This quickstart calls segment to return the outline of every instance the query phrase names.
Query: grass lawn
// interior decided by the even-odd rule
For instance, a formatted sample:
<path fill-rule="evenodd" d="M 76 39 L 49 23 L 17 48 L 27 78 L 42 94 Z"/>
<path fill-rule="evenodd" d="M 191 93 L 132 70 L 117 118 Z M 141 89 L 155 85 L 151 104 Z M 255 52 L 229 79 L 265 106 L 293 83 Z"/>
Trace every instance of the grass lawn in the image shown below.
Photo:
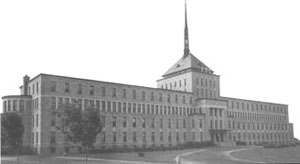
<path fill-rule="evenodd" d="M 91 154 L 88 156 L 92 158 L 111 159 L 117 160 L 134 161 L 143 161 L 147 162 L 166 163 L 175 163 L 175 161 L 174 159 L 177 155 L 185 153 L 194 151 L 197 150 L 201 150 L 199 149 L 184 149 L 186 150 L 182 150 L 162 151 L 158 151 L 148 152 L 144 152 L 144 157 L 139 157 L 137 152 L 121 153 L 117 153 L 97 154 Z M 81 154 L 77 155 L 71 155 L 73 156 L 80 157 L 84 157 L 84 154 Z"/>
<path fill-rule="evenodd" d="M 278 148 L 266 149 L 262 148 L 246 150 L 237 152 L 233 152 L 232 155 L 233 156 L 240 159 L 247 159 L 252 160 L 265 162 L 270 163 L 275 163 L 273 162 L 280 163 L 300 163 L 300 147 L 288 147 L 286 148 Z"/>
<path fill-rule="evenodd" d="M 191 161 L 195 161 L 202 162 L 208 164 L 223 164 L 239 163 L 239 164 L 243 162 L 238 161 L 234 161 L 230 159 L 226 156 L 222 154 L 225 151 L 229 151 L 235 149 L 240 149 L 245 147 L 210 147 L 212 148 L 207 148 L 206 151 L 194 153 L 183 157 L 186 160 Z"/>

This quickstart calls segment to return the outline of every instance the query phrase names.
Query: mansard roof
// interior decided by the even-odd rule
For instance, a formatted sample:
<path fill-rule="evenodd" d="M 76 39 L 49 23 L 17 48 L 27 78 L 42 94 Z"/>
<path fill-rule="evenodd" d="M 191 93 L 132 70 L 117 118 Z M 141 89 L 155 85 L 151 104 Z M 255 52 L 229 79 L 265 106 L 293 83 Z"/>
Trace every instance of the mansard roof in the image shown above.
<path fill-rule="evenodd" d="M 182 55 L 184 56 L 172 66 L 163 76 L 164 77 L 170 76 L 174 74 L 175 74 L 188 70 L 194 70 L 209 74 L 213 74 L 213 71 L 207 66 L 197 58 L 193 55 L 190 53 L 187 55 Z"/>

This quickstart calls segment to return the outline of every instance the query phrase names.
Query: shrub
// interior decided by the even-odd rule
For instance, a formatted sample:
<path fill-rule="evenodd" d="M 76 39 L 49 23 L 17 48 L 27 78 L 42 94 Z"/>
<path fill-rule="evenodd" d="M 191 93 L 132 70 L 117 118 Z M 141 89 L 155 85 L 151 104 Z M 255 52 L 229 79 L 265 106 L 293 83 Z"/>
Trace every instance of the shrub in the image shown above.
<path fill-rule="evenodd" d="M 246 145 L 246 142 L 240 141 L 236 141 L 236 144 L 237 146 Z"/>
<path fill-rule="evenodd" d="M 2 144 L 1 149 L 1 155 L 15 155 L 17 152 L 18 151 L 12 148 L 13 147 L 3 146 Z M 20 147 L 19 150 L 19 155 L 31 155 L 35 154 L 35 153 L 32 148 L 31 148 L 27 146 L 22 146 L 24 147 Z"/>

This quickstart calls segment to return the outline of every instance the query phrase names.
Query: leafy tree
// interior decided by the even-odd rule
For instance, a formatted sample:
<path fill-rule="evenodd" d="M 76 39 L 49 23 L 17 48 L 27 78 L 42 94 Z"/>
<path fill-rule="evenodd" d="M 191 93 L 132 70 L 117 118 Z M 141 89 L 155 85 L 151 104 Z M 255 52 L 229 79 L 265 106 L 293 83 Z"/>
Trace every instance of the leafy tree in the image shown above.
<path fill-rule="evenodd" d="M 75 106 L 66 106 L 63 113 L 62 120 L 62 129 L 65 135 L 66 139 L 72 141 L 73 143 L 77 143 L 81 144 L 81 146 L 85 148 L 86 160 L 87 162 L 87 158 L 88 150 L 93 147 L 94 144 L 96 140 L 97 135 L 102 131 L 102 126 L 99 113 L 96 109 L 92 108 L 82 110 Z"/>
<path fill-rule="evenodd" d="M 10 113 L 5 113 L 1 114 L 1 141 L 3 145 L 7 145 L 14 150 L 18 158 L 18 151 L 20 147 L 22 144 L 22 139 L 24 131 L 24 126 L 22 122 L 22 119 L 17 113 L 13 112 L 8 112 Z"/>

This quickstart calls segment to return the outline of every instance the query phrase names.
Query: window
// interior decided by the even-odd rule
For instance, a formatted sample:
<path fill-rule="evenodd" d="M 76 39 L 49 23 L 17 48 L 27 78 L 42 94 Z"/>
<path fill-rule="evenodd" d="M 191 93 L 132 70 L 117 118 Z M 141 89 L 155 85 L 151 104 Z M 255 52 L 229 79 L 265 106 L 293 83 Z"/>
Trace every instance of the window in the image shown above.
<path fill-rule="evenodd" d="M 123 117 L 123 128 L 126 128 L 126 117 Z"/>
<path fill-rule="evenodd" d="M 106 93 L 106 91 L 105 87 L 101 87 L 101 96 L 104 97 L 105 97 Z"/>
<path fill-rule="evenodd" d="M 112 88 L 112 97 L 116 97 L 116 88 Z"/>
<path fill-rule="evenodd" d="M 171 128 L 171 119 L 168 119 L 168 128 Z"/>
<path fill-rule="evenodd" d="M 100 101 L 98 100 L 96 100 L 96 110 L 99 111 L 100 111 Z"/>
<path fill-rule="evenodd" d="M 102 143 L 105 143 L 106 141 L 106 133 L 104 132 L 102 132 L 103 137 L 102 138 Z"/>
<path fill-rule="evenodd" d="M 151 128 L 155 128 L 155 119 L 153 118 L 151 118 Z"/>
<path fill-rule="evenodd" d="M 107 111 L 110 112 L 111 112 L 111 102 L 109 101 L 107 101 Z"/>
<path fill-rule="evenodd" d="M 8 102 L 4 101 L 3 102 L 3 106 L 4 114 L 6 111 L 6 103 Z"/>
<path fill-rule="evenodd" d="M 17 100 L 13 100 L 13 111 L 16 111 L 17 109 Z"/>
<path fill-rule="evenodd" d="M 137 142 L 137 133 L 135 132 L 133 132 L 133 142 Z"/>
<path fill-rule="evenodd" d="M 36 115 L 36 127 L 38 127 L 39 123 L 39 117 L 37 113 Z"/>
<path fill-rule="evenodd" d="M 128 103 L 128 113 L 131 113 L 131 103 Z"/>
<path fill-rule="evenodd" d="M 112 126 L 115 127 L 116 127 L 116 123 L 117 119 L 116 116 L 113 116 L 112 119 Z"/>
<path fill-rule="evenodd" d="M 125 132 L 123 132 L 123 142 L 127 142 L 127 133 Z"/>
<path fill-rule="evenodd" d="M 203 142 L 203 132 L 200 132 L 200 142 Z"/>
<path fill-rule="evenodd" d="M 112 104 L 113 108 L 112 108 L 114 113 L 115 111 L 116 113 L 117 107 L 116 103 L 117 104 L 118 103 L 114 102 Z"/>
<path fill-rule="evenodd" d="M 40 133 L 36 132 L 36 143 L 37 145 L 39 140 L 38 137 L 39 139 L 39 134 Z"/>
<path fill-rule="evenodd" d="M 183 128 L 186 128 L 186 120 L 183 120 Z"/>
<path fill-rule="evenodd" d="M 56 97 L 51 97 L 51 104 L 50 102 L 51 106 L 51 109 L 54 110 L 56 109 Z"/>
<path fill-rule="evenodd" d="M 77 94 L 81 95 L 82 93 L 82 84 L 78 84 L 77 93 Z"/>
<path fill-rule="evenodd" d="M 117 138 L 116 133 L 117 132 L 113 132 L 113 143 L 116 143 Z"/>
<path fill-rule="evenodd" d="M 195 121 L 196 120 L 192 119 L 192 128 L 195 128 Z"/>
<path fill-rule="evenodd" d="M 94 95 L 94 86 L 92 85 L 91 84 L 89 94 L 92 95 Z"/>
<path fill-rule="evenodd" d="M 133 99 L 136 99 L 136 90 L 133 90 Z"/>
<path fill-rule="evenodd" d="M 136 117 L 133 117 L 132 123 L 134 124 L 132 125 L 134 129 L 136 126 Z"/>
<path fill-rule="evenodd" d="M 24 111 L 24 100 L 20 100 L 19 103 L 19 109 L 21 112 Z M 5 110 L 4 111 L 5 113 Z"/>
<path fill-rule="evenodd" d="M 70 93 L 70 84 L 67 82 L 65 82 L 65 93 Z"/>
<path fill-rule="evenodd" d="M 36 86 L 36 92 L 38 95 L 39 89 L 39 83 L 37 81 Z"/>
<path fill-rule="evenodd" d="M 146 142 L 146 132 L 143 132 L 142 138 L 143 136 L 143 142 Z"/>
<path fill-rule="evenodd" d="M 203 127 L 202 120 L 201 118 L 199 121 L 199 128 L 202 128 Z"/>
<path fill-rule="evenodd" d="M 167 101 L 170 102 L 170 94 L 168 94 L 168 96 Z"/>
<path fill-rule="evenodd" d="M 179 129 L 179 121 L 180 120 L 176 119 L 176 128 Z"/>
<path fill-rule="evenodd" d="M 171 136 L 172 138 L 171 133 L 170 131 L 169 134 L 168 139 L 170 143 L 171 141 Z"/>
<path fill-rule="evenodd" d="M 142 99 L 145 100 L 145 91 L 142 91 Z"/>
<path fill-rule="evenodd" d="M 151 92 L 151 101 L 154 101 L 154 94 L 155 93 Z"/>
<path fill-rule="evenodd" d="M 160 122 L 160 128 L 163 128 L 163 119 L 161 117 Z"/>
<path fill-rule="evenodd" d="M 52 127 L 55 127 L 56 125 L 56 114 L 54 113 L 52 113 L 51 124 Z"/>
<path fill-rule="evenodd" d="M 106 125 L 106 117 L 102 115 L 101 114 L 100 120 L 103 127 L 107 126 Z"/>
<path fill-rule="evenodd" d="M 176 141 L 179 141 L 179 132 L 176 132 Z"/>
<path fill-rule="evenodd" d="M 133 113 L 136 113 L 136 105 L 137 104 L 133 103 Z"/>
<path fill-rule="evenodd" d="M 35 92 L 35 85 L 33 83 L 32 88 L 32 94 L 36 93 Z"/>
<path fill-rule="evenodd" d="M 162 93 L 159 93 L 159 101 L 162 102 Z"/>
<path fill-rule="evenodd" d="M 126 99 L 126 89 L 123 89 L 123 98 Z"/>
<path fill-rule="evenodd" d="M 146 126 L 146 118 L 142 118 L 142 127 L 145 128 Z"/>
<path fill-rule="evenodd" d="M 192 141 L 195 141 L 195 132 L 192 132 Z"/>
<path fill-rule="evenodd" d="M 178 95 L 175 95 L 175 101 L 177 104 L 178 100 Z"/>
<path fill-rule="evenodd" d="M 160 141 L 163 141 L 163 132 L 160 132 Z"/>
<path fill-rule="evenodd" d="M 155 140 L 155 132 L 152 132 L 151 137 L 151 141 L 154 142 Z"/>

